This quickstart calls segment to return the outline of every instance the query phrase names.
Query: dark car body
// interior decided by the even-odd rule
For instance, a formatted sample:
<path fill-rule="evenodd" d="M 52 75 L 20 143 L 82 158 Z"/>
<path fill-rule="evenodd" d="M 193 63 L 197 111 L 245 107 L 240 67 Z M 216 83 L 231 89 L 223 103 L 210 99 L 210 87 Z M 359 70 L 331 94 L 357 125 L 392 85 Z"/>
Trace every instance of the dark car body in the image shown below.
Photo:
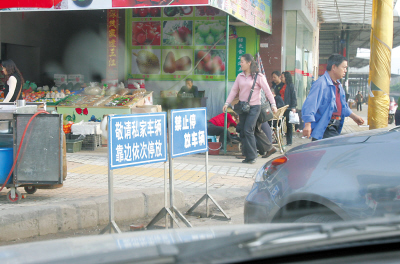
<path fill-rule="evenodd" d="M 399 213 L 400 206 L 400 126 L 389 131 L 385 130 L 374 130 L 317 141 L 299 146 L 289 151 L 283 156 L 268 162 L 258 171 L 255 182 L 245 201 L 244 217 L 246 223 L 293 222 L 304 216 L 315 214 L 328 214 L 344 220 L 363 219 L 390 213 Z"/>

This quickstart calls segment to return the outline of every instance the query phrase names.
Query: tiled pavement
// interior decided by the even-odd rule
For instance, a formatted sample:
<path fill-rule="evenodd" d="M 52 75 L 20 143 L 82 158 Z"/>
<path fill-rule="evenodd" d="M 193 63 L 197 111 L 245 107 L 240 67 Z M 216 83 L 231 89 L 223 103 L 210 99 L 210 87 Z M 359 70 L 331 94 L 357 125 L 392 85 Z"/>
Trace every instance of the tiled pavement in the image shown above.
<path fill-rule="evenodd" d="M 81 200 L 90 197 L 106 195 L 108 190 L 107 152 L 105 148 L 101 148 L 93 152 L 82 152 L 67 154 L 68 166 L 68 176 L 62 188 L 51 190 L 38 190 L 34 195 L 28 195 L 18 204 L 12 204 L 7 202 L 5 189 L 0 194 L 0 210 L 5 210 L 9 208 L 51 204 L 57 202 L 71 201 L 77 199 Z M 231 156 L 225 157 L 221 156 L 216 157 L 209 155 L 209 184 L 210 192 L 223 189 L 224 196 L 231 196 L 232 192 L 237 193 L 242 196 L 246 194 L 251 186 L 253 179 L 252 178 L 259 166 L 255 167 L 239 167 L 240 161 Z M 139 190 L 149 188 L 164 188 L 164 163 L 152 164 L 114 170 L 114 192 L 117 193 Z M 184 158 L 176 159 L 174 163 L 174 176 L 176 188 L 190 195 L 195 195 L 199 198 L 201 194 L 205 193 L 205 155 L 194 155 Z M 212 165 L 213 163 L 218 164 L 223 164 L 228 161 L 237 166 L 230 166 Z M 19 189 L 24 194 L 23 187 Z"/>
<path fill-rule="evenodd" d="M 68 176 L 62 188 L 51 190 L 38 190 L 34 195 L 29 195 L 18 204 L 7 203 L 6 195 L 7 191 L 0 192 L 0 210 L 5 210 L 9 208 L 43 205 L 54 203 L 85 199 L 89 197 L 106 195 L 108 190 L 107 163 L 107 153 L 106 148 L 100 148 L 95 151 L 82 152 L 67 154 L 68 166 Z M 244 164 L 233 156 L 222 155 L 216 156 L 209 155 L 209 182 L 210 192 L 222 199 L 243 196 L 248 192 L 253 182 L 253 177 L 257 170 L 268 160 L 259 158 L 255 165 Z M 164 163 L 158 163 L 149 165 L 114 170 L 114 193 L 127 192 L 149 188 L 164 188 Z M 175 187 L 182 191 L 188 196 L 199 198 L 205 191 L 205 155 L 198 154 L 175 159 L 174 163 Z M 342 134 L 368 130 L 368 126 L 357 126 L 350 118 L 346 118 Z M 293 147 L 302 144 L 309 142 L 309 138 L 303 140 L 300 133 L 294 133 Z M 356 112 L 366 120 L 367 112 L 367 106 L 360 112 Z M 24 193 L 24 189 L 20 188 L 20 192 Z M 276 153 L 273 157 L 280 155 Z"/>

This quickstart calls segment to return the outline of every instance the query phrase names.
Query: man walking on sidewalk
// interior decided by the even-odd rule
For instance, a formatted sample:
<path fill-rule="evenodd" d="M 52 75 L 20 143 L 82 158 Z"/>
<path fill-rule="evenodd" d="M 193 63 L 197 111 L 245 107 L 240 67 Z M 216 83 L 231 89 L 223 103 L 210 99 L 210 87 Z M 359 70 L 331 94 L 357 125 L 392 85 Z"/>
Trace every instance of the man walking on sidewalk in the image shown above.
<path fill-rule="evenodd" d="M 359 108 L 361 112 L 362 110 L 362 108 L 363 96 L 362 96 L 360 91 L 359 90 L 357 95 L 356 95 L 357 111 L 359 111 Z"/>
<path fill-rule="evenodd" d="M 302 110 L 302 118 L 305 124 L 302 135 L 308 138 L 311 136 L 313 141 L 318 139 L 327 138 L 339 135 L 342 129 L 344 122 L 344 118 L 349 116 L 351 118 L 359 125 L 365 123 L 363 119 L 351 111 L 346 101 L 345 93 L 339 80 L 342 79 L 347 71 L 347 61 L 345 57 L 339 54 L 333 54 L 328 58 L 327 69 L 324 75 L 319 78 L 312 86 L 310 92 L 303 105 Z"/>

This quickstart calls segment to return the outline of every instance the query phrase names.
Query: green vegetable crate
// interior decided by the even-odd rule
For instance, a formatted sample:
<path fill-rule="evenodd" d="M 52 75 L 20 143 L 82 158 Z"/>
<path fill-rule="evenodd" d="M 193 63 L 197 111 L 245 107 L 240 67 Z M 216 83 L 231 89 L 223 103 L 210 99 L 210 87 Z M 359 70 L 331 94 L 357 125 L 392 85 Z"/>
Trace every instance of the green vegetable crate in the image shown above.
<path fill-rule="evenodd" d="M 66 141 L 67 153 L 73 153 L 81 151 L 82 147 L 82 141 L 84 140 L 76 139 L 67 139 Z"/>

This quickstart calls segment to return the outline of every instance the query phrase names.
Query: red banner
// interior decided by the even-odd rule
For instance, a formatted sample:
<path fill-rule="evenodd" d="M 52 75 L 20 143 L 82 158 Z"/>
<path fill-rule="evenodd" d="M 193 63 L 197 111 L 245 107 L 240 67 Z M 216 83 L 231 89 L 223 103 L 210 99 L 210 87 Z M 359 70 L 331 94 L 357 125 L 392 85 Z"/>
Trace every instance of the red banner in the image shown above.
<path fill-rule="evenodd" d="M 0 1 L 0 9 L 11 8 L 50 8 L 62 2 L 62 0 L 20 0 L 16 1 L 8 0 L 6 1 Z"/>
<path fill-rule="evenodd" d="M 107 11 L 107 36 L 108 40 L 107 45 L 107 52 L 108 50 L 107 57 L 107 80 L 113 80 L 118 79 L 118 26 L 119 22 L 118 11 L 119 10 L 111 9 Z"/>

